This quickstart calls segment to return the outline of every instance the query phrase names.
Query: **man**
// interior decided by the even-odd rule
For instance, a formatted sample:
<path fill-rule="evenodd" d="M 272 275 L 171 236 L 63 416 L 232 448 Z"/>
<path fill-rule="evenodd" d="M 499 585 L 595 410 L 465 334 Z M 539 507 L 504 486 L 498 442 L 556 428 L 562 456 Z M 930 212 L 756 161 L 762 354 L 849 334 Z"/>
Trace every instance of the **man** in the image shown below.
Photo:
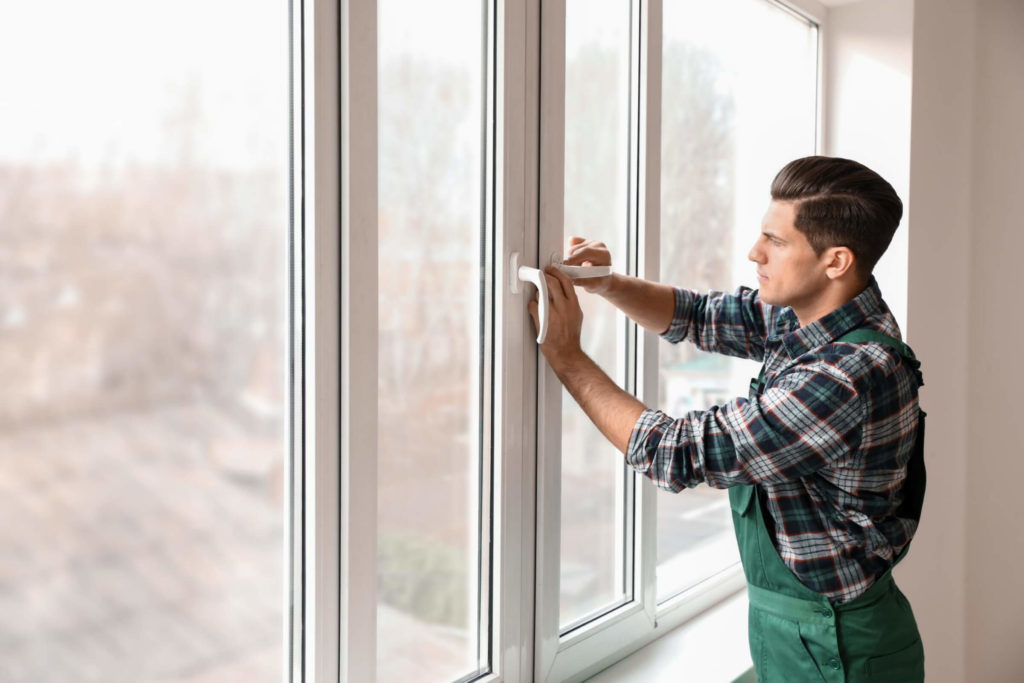
<path fill-rule="evenodd" d="M 891 568 L 904 555 L 917 528 L 924 487 L 923 416 L 917 405 L 921 374 L 871 274 L 901 220 L 902 204 L 891 185 L 864 165 L 843 158 L 809 157 L 790 162 L 775 177 L 761 233 L 748 256 L 756 265 L 759 289 L 704 295 L 618 274 L 575 283 L 607 299 L 637 323 L 675 343 L 686 339 L 704 350 L 763 361 L 763 370 L 748 396 L 674 419 L 647 407 L 618 387 L 579 348 L 582 316 L 572 280 L 554 267 L 547 270 L 551 314 L 543 353 L 558 377 L 603 434 L 625 454 L 629 465 L 672 492 L 703 483 L 728 490 L 750 598 L 750 649 L 759 681 L 923 681 L 923 648 L 909 603 L 892 581 Z M 605 245 L 572 237 L 566 265 L 611 265 Z M 537 301 L 529 307 L 536 323 Z"/>

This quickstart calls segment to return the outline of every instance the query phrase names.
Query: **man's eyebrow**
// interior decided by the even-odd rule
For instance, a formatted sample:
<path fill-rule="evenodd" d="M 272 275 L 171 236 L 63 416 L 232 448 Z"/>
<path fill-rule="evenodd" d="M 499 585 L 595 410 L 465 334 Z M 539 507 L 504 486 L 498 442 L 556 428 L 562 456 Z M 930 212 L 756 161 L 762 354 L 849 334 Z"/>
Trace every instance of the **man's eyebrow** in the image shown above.
<path fill-rule="evenodd" d="M 775 240 L 782 242 L 786 241 L 784 239 L 771 232 L 767 230 L 762 230 L 762 234 L 770 239 Z"/>

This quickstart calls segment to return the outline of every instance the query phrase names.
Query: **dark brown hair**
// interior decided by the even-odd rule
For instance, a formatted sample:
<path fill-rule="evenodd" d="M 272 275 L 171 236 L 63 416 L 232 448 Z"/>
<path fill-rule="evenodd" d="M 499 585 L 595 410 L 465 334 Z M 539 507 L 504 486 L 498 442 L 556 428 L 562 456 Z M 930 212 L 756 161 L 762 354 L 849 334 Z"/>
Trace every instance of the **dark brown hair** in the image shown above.
<path fill-rule="evenodd" d="M 889 245 L 902 216 L 903 205 L 892 186 L 878 174 L 856 161 L 835 157 L 813 156 L 794 160 L 781 169 L 773 181 L 771 188 L 772 200 L 796 202 L 795 227 L 802 233 L 819 256 L 828 248 L 842 245 L 853 252 L 858 275 L 866 279 Z"/>

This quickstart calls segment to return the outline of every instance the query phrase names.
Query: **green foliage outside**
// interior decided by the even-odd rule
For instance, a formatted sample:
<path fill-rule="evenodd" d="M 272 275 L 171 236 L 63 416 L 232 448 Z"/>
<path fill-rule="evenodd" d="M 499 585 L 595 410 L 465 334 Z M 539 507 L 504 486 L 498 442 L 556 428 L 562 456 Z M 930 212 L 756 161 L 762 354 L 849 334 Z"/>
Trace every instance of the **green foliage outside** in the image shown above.
<path fill-rule="evenodd" d="M 463 551 L 431 539 L 405 534 L 383 534 L 379 541 L 378 552 L 378 600 L 429 623 L 461 628 L 467 627 L 467 588 L 468 584 L 466 555 Z"/>

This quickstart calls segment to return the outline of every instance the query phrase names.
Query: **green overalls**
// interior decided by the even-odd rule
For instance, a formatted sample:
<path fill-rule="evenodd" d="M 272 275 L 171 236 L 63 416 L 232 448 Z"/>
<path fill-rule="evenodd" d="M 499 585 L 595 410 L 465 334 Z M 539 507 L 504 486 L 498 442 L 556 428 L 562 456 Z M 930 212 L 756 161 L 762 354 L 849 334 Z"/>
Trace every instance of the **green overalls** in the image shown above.
<path fill-rule="evenodd" d="M 826 597 L 803 585 L 781 559 L 765 526 L 760 489 L 754 484 L 728 489 L 733 519 L 749 593 L 749 645 L 758 682 L 800 683 L 804 681 L 906 683 L 924 680 L 924 654 L 919 632 L 909 603 L 892 579 L 890 567 L 866 592 L 849 602 L 832 605 Z M 904 501 L 898 512 L 899 516 L 919 520 L 925 487 L 923 452 L 924 416 L 921 412 L 916 448 L 908 467 Z M 846 342 L 876 341 L 897 349 L 917 369 L 919 365 L 909 348 L 899 341 L 876 332 L 857 330 L 836 340 Z M 899 562 L 907 552 L 908 544 L 893 563 Z M 763 371 L 757 388 L 763 389 Z"/>

